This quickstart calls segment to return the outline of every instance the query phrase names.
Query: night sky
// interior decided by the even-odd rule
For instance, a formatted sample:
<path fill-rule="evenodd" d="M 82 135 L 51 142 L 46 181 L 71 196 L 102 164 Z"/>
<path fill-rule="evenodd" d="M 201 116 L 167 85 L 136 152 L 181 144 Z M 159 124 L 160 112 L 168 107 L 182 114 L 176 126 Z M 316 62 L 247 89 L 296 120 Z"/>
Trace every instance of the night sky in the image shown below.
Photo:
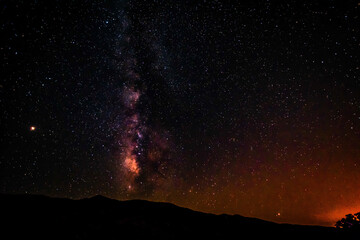
<path fill-rule="evenodd" d="M 236 214 L 279 222 L 332 225 L 346 214 L 358 212 L 360 208 L 360 85 L 359 13 L 360 5 L 357 1 L 258 1 L 169 1 L 151 0 L 105 1 L 65 0 L 61 1 L 31 0 L 15 1 L 1 1 L 0 34 L 1 157 L 0 164 L 0 191 L 4 193 L 29 193 L 77 199 L 99 194 L 118 199 L 141 199 L 170 202 L 204 212 Z"/>

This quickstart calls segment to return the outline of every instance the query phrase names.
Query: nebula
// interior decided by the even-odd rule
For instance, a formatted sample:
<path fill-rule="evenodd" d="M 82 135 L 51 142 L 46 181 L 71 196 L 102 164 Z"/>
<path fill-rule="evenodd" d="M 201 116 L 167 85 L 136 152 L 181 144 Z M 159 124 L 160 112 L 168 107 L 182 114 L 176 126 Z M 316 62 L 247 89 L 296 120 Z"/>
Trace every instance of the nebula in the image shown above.
<path fill-rule="evenodd" d="M 136 175 L 138 175 L 140 170 L 140 169 L 136 160 L 136 156 L 133 156 L 125 158 L 124 163 L 124 167 L 129 171 Z"/>

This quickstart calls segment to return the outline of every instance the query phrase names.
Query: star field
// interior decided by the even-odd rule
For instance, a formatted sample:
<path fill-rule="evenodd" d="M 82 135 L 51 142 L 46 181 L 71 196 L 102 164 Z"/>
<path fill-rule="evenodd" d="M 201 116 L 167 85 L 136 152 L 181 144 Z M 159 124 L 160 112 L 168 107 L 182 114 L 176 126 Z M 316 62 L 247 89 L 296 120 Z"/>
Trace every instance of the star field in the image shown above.
<path fill-rule="evenodd" d="M 1 157 L 1 191 L 8 193 L 32 193 L 74 198 L 80 198 L 100 194 L 119 199 L 139 198 L 157 201 L 166 201 L 205 212 L 238 214 L 280 222 L 331 225 L 346 214 L 360 210 L 360 101 L 359 60 L 359 3 L 352 1 L 314 1 L 310 3 L 300 3 L 296 1 L 241 1 L 235 4 L 224 1 L 143 1 L 139 0 L 90 2 L 69 0 L 50 3 L 43 1 L 3 1 L 1 23 L 1 117 L 3 153 Z"/>

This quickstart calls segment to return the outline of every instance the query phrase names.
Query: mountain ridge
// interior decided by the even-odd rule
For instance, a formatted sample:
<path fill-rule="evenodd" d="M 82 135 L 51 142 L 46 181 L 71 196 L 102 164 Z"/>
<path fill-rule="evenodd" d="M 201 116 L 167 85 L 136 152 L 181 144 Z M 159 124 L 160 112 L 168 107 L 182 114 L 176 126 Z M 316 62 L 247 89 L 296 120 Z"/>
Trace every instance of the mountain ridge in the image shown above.
<path fill-rule="evenodd" d="M 154 202 L 138 199 L 121 201 L 98 195 L 88 198 L 75 200 L 64 198 L 56 198 L 40 195 L 26 195 L 0 194 L 1 221 L 5 222 L 3 229 L 15 234 L 15 238 L 26 237 L 61 239 L 118 239 L 124 237 L 130 237 L 134 239 L 146 238 L 169 239 L 178 239 L 191 236 L 195 237 L 226 238 L 233 236 L 251 235 L 255 239 L 271 236 L 275 236 L 279 239 L 294 236 L 328 237 L 328 238 L 352 235 L 348 233 L 330 227 L 299 225 L 272 222 L 260 219 L 246 217 L 239 215 L 217 214 L 199 212 L 170 203 L 162 202 Z"/>

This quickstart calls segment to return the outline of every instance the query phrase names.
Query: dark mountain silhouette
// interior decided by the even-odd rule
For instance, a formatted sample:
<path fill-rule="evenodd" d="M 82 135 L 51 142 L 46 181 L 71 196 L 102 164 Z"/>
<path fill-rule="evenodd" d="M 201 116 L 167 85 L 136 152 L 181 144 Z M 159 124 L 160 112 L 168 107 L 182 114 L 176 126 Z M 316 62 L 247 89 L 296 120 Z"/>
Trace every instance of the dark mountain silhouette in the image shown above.
<path fill-rule="evenodd" d="M 344 237 L 353 237 L 354 233 L 345 232 L 339 229 L 326 227 L 279 224 L 258 219 L 244 217 L 237 215 L 217 215 L 198 212 L 167 203 L 152 202 L 141 200 L 120 201 L 104 197 L 99 195 L 91 198 L 76 200 L 57 198 L 35 195 L 14 195 L 0 194 L 1 216 L 1 239 L 5 236 L 12 236 L 7 239 L 23 239 L 27 238 L 40 239 L 169 239 L 207 238 L 214 239 L 267 239 L 271 237 L 278 239 L 288 239 L 294 237 L 318 237 L 322 239 L 340 239 Z"/>

